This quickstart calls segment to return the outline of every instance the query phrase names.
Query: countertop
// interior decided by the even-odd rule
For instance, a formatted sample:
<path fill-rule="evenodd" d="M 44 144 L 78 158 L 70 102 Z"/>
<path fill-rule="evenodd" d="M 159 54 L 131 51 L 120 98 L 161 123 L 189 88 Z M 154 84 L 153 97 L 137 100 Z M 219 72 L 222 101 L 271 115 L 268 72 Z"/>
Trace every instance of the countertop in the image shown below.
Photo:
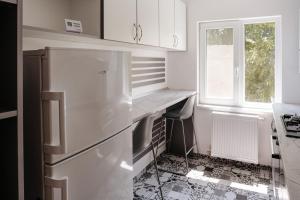
<path fill-rule="evenodd" d="M 163 110 L 187 98 L 196 94 L 196 92 L 194 91 L 185 90 L 163 89 L 164 90 L 159 90 L 151 93 L 147 95 L 133 100 L 132 111 L 132 122 L 136 122 L 147 116 L 152 114 Z"/>
<path fill-rule="evenodd" d="M 279 143 L 280 153 L 282 158 L 283 164 L 283 168 L 288 191 L 291 200 L 300 200 L 300 137 L 299 139 L 287 137 L 285 135 L 285 129 L 281 120 L 280 116 L 283 114 L 296 114 L 300 115 L 300 105 L 290 104 L 273 104 L 273 113 L 277 131 Z"/>

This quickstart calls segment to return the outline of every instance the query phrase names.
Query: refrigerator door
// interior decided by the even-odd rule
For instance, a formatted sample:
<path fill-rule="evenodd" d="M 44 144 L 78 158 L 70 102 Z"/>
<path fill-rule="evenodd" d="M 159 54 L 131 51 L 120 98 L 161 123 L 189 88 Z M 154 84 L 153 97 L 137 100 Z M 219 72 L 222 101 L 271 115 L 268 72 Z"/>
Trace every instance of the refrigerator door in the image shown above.
<path fill-rule="evenodd" d="M 132 163 L 132 129 L 128 128 L 117 135 L 92 148 L 73 157 L 53 166 L 45 166 L 45 194 L 46 200 L 129 200 L 133 199 L 133 189 L 132 172 L 133 168 Z"/>
<path fill-rule="evenodd" d="M 131 117 L 130 113 L 131 103 L 131 92 L 129 80 L 130 53 L 110 51 L 79 49 L 46 48 L 42 68 L 42 101 L 43 117 L 44 147 L 46 163 L 54 164 L 106 139 L 123 130 L 131 125 Z"/>

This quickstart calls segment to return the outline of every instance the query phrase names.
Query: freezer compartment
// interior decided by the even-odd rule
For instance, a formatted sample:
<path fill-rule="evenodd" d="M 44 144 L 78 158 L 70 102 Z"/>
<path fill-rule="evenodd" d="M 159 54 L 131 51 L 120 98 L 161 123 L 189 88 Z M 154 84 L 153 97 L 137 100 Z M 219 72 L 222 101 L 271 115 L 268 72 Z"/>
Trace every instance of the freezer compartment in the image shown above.
<path fill-rule="evenodd" d="M 132 129 L 128 128 L 117 135 L 94 147 L 88 150 L 62 162 L 53 166 L 45 166 L 45 192 L 46 200 L 108 200 L 133 199 L 133 191 L 132 172 L 133 168 L 132 163 Z"/>
<path fill-rule="evenodd" d="M 41 96 L 42 100 L 45 159 L 47 163 L 54 164 L 108 138 L 131 125 L 131 117 L 130 113 L 131 103 L 131 92 L 129 80 L 130 53 L 113 51 L 77 49 L 46 48 L 43 59 L 42 78 L 43 79 Z"/>

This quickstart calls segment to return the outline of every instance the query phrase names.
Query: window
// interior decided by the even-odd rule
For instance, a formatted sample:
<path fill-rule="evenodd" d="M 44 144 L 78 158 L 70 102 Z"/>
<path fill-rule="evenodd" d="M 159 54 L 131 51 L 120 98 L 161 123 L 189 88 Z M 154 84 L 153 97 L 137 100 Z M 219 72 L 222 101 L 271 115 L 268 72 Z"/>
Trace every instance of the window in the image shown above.
<path fill-rule="evenodd" d="M 245 102 L 257 102 L 270 103 L 272 98 L 275 94 L 275 54 L 275 25 L 274 21 L 269 23 L 253 24 L 245 24 Z"/>
<path fill-rule="evenodd" d="M 223 29 L 210 29 L 206 31 L 207 37 L 207 43 L 206 48 L 207 56 L 206 54 L 207 62 L 206 60 L 207 68 L 206 74 L 207 76 L 207 82 L 212 83 L 206 85 L 207 96 L 210 98 L 215 98 L 232 99 L 234 95 L 234 80 L 233 82 L 234 76 L 234 55 L 233 32 L 233 28 L 225 28 Z M 226 76 L 222 75 L 226 74 Z"/>
<path fill-rule="evenodd" d="M 270 105 L 271 101 L 275 98 L 278 100 L 280 96 L 280 76 L 276 80 L 276 74 L 281 74 L 278 68 L 279 58 L 279 27 L 278 18 L 267 18 L 269 19 L 249 20 L 231 21 L 204 23 L 200 23 L 200 61 L 200 75 L 199 77 L 200 103 L 211 104 L 240 106 L 253 107 L 265 107 Z M 278 85 L 278 88 L 274 87 Z"/>

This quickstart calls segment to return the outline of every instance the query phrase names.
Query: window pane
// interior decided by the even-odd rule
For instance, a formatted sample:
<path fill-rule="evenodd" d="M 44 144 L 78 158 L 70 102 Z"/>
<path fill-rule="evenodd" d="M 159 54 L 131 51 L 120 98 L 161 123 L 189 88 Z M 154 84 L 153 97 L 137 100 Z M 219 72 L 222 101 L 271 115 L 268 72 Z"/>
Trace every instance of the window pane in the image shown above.
<path fill-rule="evenodd" d="M 207 45 L 206 76 L 207 80 L 206 85 L 206 97 L 211 98 L 232 99 L 234 95 L 234 79 L 233 75 L 234 65 L 234 56 L 233 33 L 233 28 L 225 28 L 223 29 L 211 29 L 207 30 Z"/>
<path fill-rule="evenodd" d="M 248 102 L 253 102 L 270 103 L 273 96 L 274 98 L 274 90 L 275 50 L 275 23 L 262 23 L 260 24 L 251 24 L 245 25 L 245 62 L 246 66 L 245 71 L 245 100 Z"/>

